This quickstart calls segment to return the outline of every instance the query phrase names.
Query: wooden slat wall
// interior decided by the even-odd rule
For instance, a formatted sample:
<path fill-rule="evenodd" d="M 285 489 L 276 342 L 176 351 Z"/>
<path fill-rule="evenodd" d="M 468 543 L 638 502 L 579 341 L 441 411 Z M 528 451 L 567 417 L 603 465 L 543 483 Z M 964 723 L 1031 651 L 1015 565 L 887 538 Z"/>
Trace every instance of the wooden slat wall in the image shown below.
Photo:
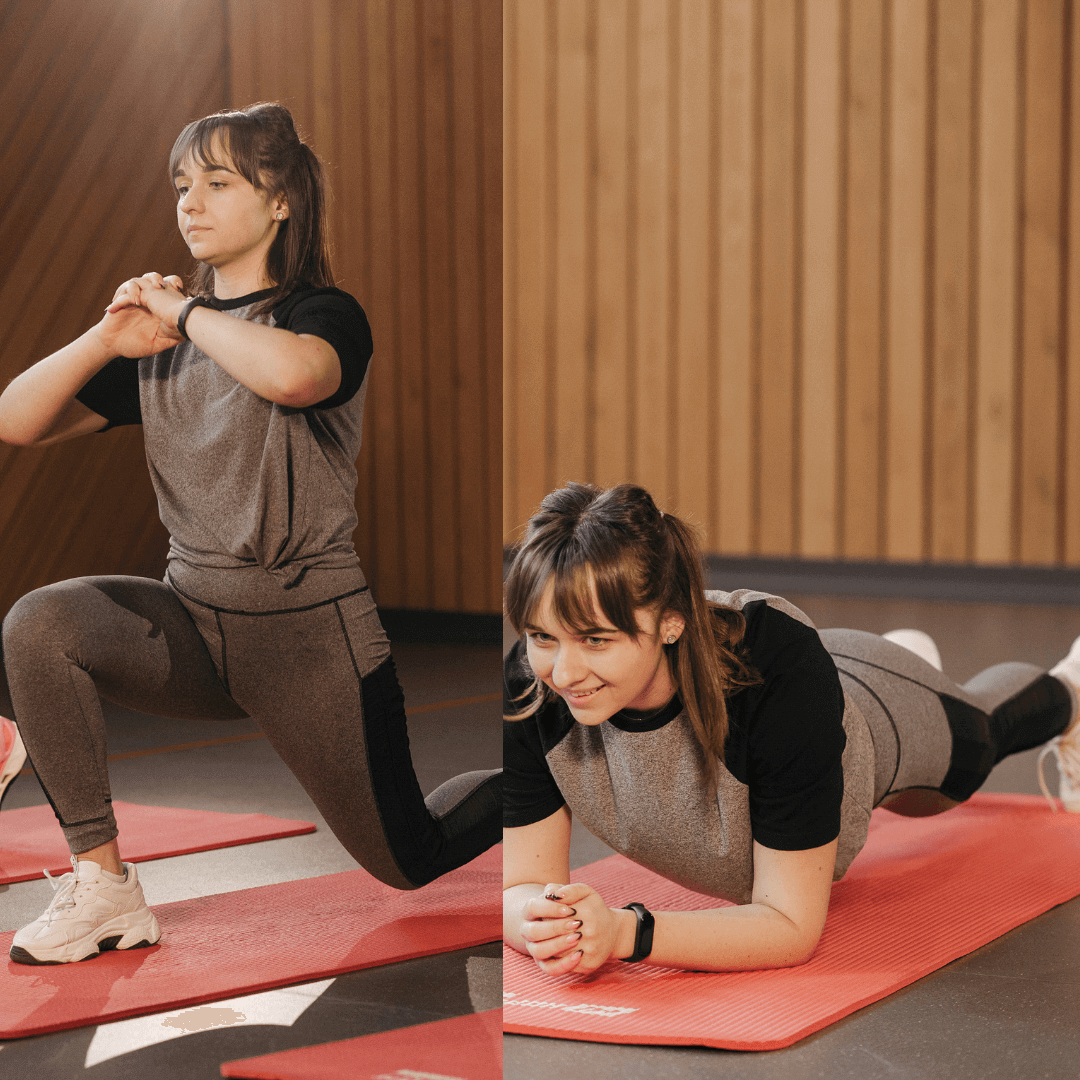
<path fill-rule="evenodd" d="M 498 0 L 326 0 L 302 6 L 287 0 L 227 0 L 231 65 L 230 106 L 239 108 L 257 100 L 282 100 L 329 169 L 334 197 L 332 212 L 336 271 L 341 287 L 357 296 L 371 320 L 375 344 L 359 470 L 357 551 L 380 605 L 393 607 L 484 612 L 501 611 L 501 444 L 502 78 L 501 9 Z"/>
<path fill-rule="evenodd" d="M 0 5 L 0 315 L 0 384 L 92 325 L 122 279 L 152 269 L 186 274 L 191 260 L 178 233 L 164 166 L 174 137 L 189 119 L 262 98 L 282 98 L 331 168 L 337 274 L 367 309 L 377 342 L 359 471 L 357 550 L 379 602 L 385 606 L 488 612 L 501 610 L 499 491 L 501 376 L 501 32 L 498 0 L 322 0 L 305 6 L 267 0 L 8 0 Z M 0 447 L 0 615 L 20 594 L 51 581 L 88 573 L 162 574 L 167 543 L 146 472 L 140 431 L 123 429 L 43 450 Z"/>
<path fill-rule="evenodd" d="M 0 13 L 0 385 L 92 326 L 122 280 L 152 269 L 185 270 L 190 260 L 176 227 L 175 208 L 165 170 L 173 137 L 190 118 L 223 107 L 226 95 L 224 14 L 221 0 L 79 0 L 7 0 Z M 16 449 L 0 443 L 0 614 L 27 590 L 67 577 L 95 573 L 163 574 L 168 539 L 158 520 L 139 429 L 122 429 L 45 449 Z"/>
<path fill-rule="evenodd" d="M 1074 0 L 507 0 L 505 7 L 505 537 L 510 540 L 546 491 L 567 480 L 636 481 L 705 528 L 708 549 L 725 554 L 1080 565 L 1080 258 L 1080 150 L 1072 119 L 1079 114 L 1080 11 Z"/>

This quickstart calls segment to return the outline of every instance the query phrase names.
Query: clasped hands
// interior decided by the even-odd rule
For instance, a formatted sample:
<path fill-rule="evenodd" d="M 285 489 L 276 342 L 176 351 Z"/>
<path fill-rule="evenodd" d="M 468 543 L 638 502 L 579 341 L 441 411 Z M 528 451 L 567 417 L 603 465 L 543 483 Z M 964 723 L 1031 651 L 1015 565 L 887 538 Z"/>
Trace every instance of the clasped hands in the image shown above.
<path fill-rule="evenodd" d="M 590 973 L 609 960 L 633 952 L 633 937 L 636 919 L 632 912 L 621 909 L 609 909 L 595 890 L 584 883 L 566 885 L 550 884 L 544 886 L 544 895 L 530 898 L 522 907 L 523 920 L 520 931 L 528 952 L 546 974 L 558 976 L 572 972 L 580 974 Z M 630 947 L 622 948 L 628 932 Z"/>
<path fill-rule="evenodd" d="M 140 357 L 162 351 L 182 341 L 176 323 L 185 302 L 189 299 L 183 292 L 183 281 L 177 276 L 164 277 L 158 273 L 149 273 L 124 282 L 116 291 L 98 328 L 103 340 L 113 351 L 123 356 Z"/>

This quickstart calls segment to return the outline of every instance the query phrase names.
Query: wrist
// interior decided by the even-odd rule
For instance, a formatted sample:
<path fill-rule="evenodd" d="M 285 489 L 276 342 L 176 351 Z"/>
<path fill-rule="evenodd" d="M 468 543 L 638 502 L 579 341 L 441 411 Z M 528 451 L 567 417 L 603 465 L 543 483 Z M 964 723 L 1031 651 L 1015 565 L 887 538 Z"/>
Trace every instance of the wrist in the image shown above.
<path fill-rule="evenodd" d="M 625 908 L 620 908 L 613 911 L 617 921 L 616 947 L 614 953 L 615 958 L 622 960 L 632 955 L 635 949 L 637 933 L 637 917 L 633 911 Z"/>

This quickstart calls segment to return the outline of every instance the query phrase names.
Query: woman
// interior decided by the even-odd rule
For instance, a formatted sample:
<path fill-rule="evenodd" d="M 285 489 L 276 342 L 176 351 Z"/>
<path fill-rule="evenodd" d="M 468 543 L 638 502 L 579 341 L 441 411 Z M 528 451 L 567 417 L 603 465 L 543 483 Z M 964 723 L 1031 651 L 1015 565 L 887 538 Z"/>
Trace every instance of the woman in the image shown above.
<path fill-rule="evenodd" d="M 823 930 L 832 882 L 842 876 L 865 841 L 872 808 L 879 805 L 913 816 L 940 812 L 970 797 L 1002 757 L 1050 740 L 1073 783 L 1080 779 L 1076 688 L 1080 683 L 1080 641 L 1049 675 L 1027 664 L 999 664 L 959 687 L 941 673 L 934 642 L 915 631 L 899 631 L 887 638 L 852 630 L 816 631 L 804 613 L 778 597 L 746 591 L 705 594 L 692 531 L 677 518 L 661 513 L 643 489 L 623 484 L 607 491 L 573 483 L 543 500 L 506 577 L 507 615 L 521 638 L 506 661 L 504 937 L 551 975 L 590 972 L 612 958 L 702 970 L 754 969 L 799 964 L 810 957 Z M 568 883 L 571 812 L 612 847 L 683 887 L 734 901 L 737 906 L 702 911 L 649 913 L 640 903 L 612 911 L 589 885 Z M 1080 810 L 1065 779 L 1066 808 Z"/>
<path fill-rule="evenodd" d="M 150 472 L 171 541 L 165 582 L 126 577 L 83 578 L 40 589 L 17 602 L 3 623 L 4 653 L 16 723 L 73 853 L 73 867 L 45 915 L 15 935 L 11 958 L 24 963 L 61 963 L 155 942 L 161 931 L 143 899 L 134 865 L 121 863 L 109 792 L 100 696 L 131 708 L 169 717 L 256 720 L 349 852 L 370 872 L 395 888 L 414 889 L 475 857 L 498 840 L 499 777 L 496 772 L 465 773 L 439 788 L 424 802 L 412 769 L 401 693 L 385 636 L 353 549 L 355 469 L 371 340 L 364 312 L 352 297 L 333 287 L 327 245 L 322 167 L 280 104 L 260 104 L 203 118 L 184 129 L 173 148 L 169 167 L 181 232 L 198 264 L 187 296 L 179 278 L 151 273 L 121 284 L 101 321 L 74 342 L 17 377 L 0 398 L 0 439 L 21 445 L 42 445 L 129 423 L 142 423 Z M 99 896 L 116 905 L 119 915 L 99 917 Z"/>

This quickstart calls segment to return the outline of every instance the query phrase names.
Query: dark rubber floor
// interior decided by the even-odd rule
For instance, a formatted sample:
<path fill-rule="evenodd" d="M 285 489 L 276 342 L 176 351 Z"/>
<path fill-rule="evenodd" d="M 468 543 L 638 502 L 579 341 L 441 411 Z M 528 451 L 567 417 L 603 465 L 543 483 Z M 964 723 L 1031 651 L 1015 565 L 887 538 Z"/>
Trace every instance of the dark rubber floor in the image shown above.
<path fill-rule="evenodd" d="M 154 1017 L 0 1043 L 0 1077 L 33 1077 L 37 1080 L 67 1080 L 81 1076 L 116 1080 L 217 1080 L 222 1061 L 383 1031 L 496 1007 L 501 1004 L 501 946 L 493 944 L 353 973 L 314 987 L 275 992 L 216 1011 L 181 1010 Z M 110 764 L 114 797 L 129 801 L 236 812 L 253 811 L 317 822 L 314 834 L 139 864 L 140 876 L 151 904 L 354 869 L 355 864 L 325 826 L 305 793 L 262 738 L 177 750 L 167 748 L 256 732 L 251 722 L 205 723 L 166 721 L 109 707 L 110 754 L 135 754 Z M 409 718 L 410 741 L 421 785 L 426 792 L 457 772 L 500 765 L 500 703 L 494 700 L 425 711 Z M 409 708 L 496 694 L 502 689 L 498 649 L 494 647 L 408 644 L 393 648 Z M 0 888 L 0 929 L 13 930 L 36 917 L 47 905 L 52 892 L 44 878 Z M 22 775 L 10 787 L 4 810 L 46 802 L 35 777 Z M 281 1006 L 290 993 L 298 1007 Z M 3 693 L 0 708 L 9 707 Z"/>
<path fill-rule="evenodd" d="M 505 1038 L 504 1074 L 508 1080 L 663 1080 L 736 1077 L 751 1080 L 989 1080 L 1062 1080 L 1080 1075 L 1080 897 L 1053 910 L 894 995 L 785 1050 L 753 1054 L 697 1048 L 623 1046 L 513 1035 Z M 924 630 L 937 640 L 946 672 L 962 682 L 992 663 L 1020 659 L 1048 667 L 1062 657 L 1080 631 L 1080 610 L 1073 608 L 790 596 L 821 627 L 847 627 L 879 633 L 906 626 Z M 1002 762 L 983 790 L 1038 793 L 1033 750 Z M 605 856 L 610 849 L 575 827 L 572 851 L 572 867 Z"/>

